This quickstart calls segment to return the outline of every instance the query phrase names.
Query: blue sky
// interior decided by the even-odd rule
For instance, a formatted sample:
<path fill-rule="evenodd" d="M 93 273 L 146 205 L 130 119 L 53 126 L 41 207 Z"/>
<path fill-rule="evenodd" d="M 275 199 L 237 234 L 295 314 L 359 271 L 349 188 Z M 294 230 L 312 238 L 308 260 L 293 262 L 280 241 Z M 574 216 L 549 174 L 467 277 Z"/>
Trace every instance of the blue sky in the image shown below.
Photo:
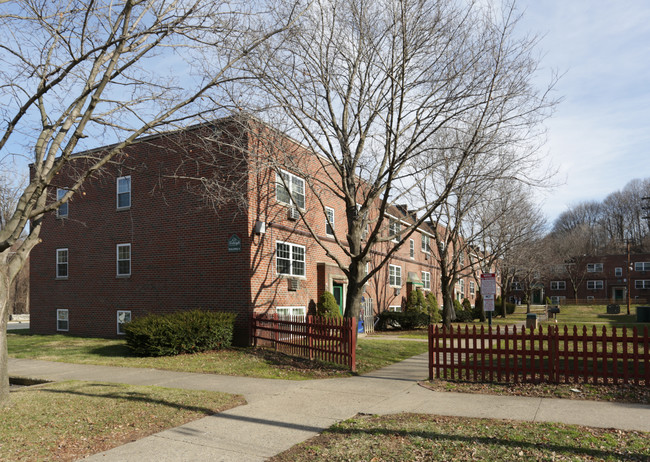
<path fill-rule="evenodd" d="M 562 76 L 556 87 L 556 95 L 563 98 L 552 118 L 547 121 L 548 140 L 542 152 L 559 171 L 557 179 L 561 184 L 556 188 L 543 194 L 543 209 L 551 223 L 563 211 L 572 205 L 585 200 L 602 200 L 610 193 L 621 189 L 632 179 L 650 177 L 650 0 L 518 0 L 518 6 L 525 14 L 518 31 L 536 33 L 541 36 L 539 50 L 542 54 L 541 82 L 548 81 L 551 70 L 557 70 Z"/>

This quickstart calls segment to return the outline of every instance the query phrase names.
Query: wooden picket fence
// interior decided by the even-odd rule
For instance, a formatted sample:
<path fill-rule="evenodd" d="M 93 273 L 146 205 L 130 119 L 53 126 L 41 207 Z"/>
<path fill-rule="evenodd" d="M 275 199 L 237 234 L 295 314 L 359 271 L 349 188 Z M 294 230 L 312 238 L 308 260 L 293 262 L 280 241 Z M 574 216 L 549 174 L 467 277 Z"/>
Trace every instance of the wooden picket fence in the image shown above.
<path fill-rule="evenodd" d="M 357 326 L 356 318 L 348 318 L 330 319 L 313 316 L 298 316 L 280 317 L 276 314 L 271 315 L 253 315 L 252 330 L 253 346 L 258 347 L 270 347 L 285 354 L 307 358 L 311 360 L 316 359 L 349 367 L 351 371 L 356 372 L 356 339 L 355 330 Z"/>
<path fill-rule="evenodd" d="M 549 325 L 545 331 L 541 326 L 538 330 L 501 326 L 494 328 L 459 327 L 448 329 L 432 324 L 429 328 L 429 378 L 478 382 L 520 382 L 632 384 L 650 386 L 650 342 L 647 325 L 641 332 L 636 328 L 607 328 L 603 326 L 599 333 L 596 326 L 589 332 L 585 326 L 579 331 L 575 325 L 572 330 Z"/>

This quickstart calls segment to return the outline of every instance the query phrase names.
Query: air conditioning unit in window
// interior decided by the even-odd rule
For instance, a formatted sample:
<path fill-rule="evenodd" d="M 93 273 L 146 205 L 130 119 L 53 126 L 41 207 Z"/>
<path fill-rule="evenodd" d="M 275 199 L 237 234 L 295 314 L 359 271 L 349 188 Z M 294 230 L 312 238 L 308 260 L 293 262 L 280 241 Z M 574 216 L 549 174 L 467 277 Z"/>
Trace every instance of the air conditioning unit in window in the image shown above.
<path fill-rule="evenodd" d="M 300 218 L 300 214 L 297 208 L 295 207 L 290 207 L 288 210 L 288 217 L 289 219 L 294 221 L 299 219 Z"/>
<path fill-rule="evenodd" d="M 298 279 L 292 278 L 288 280 L 288 290 L 291 291 L 296 291 L 299 289 L 300 285 L 300 280 Z"/>

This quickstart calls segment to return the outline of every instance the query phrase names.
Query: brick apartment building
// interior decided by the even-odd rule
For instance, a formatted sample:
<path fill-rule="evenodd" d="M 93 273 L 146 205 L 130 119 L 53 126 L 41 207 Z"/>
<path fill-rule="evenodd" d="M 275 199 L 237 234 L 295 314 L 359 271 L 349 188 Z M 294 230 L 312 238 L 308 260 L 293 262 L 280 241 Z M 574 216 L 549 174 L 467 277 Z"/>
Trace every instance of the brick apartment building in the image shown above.
<path fill-rule="evenodd" d="M 270 150 L 252 133 L 226 120 L 140 139 L 102 173 L 88 180 L 69 202 L 44 218 L 41 235 L 43 241 L 31 253 L 31 330 L 36 333 L 65 332 L 82 336 L 115 337 L 122 333 L 122 324 L 145 314 L 196 308 L 236 312 L 236 342 L 247 344 L 252 313 L 307 314 L 324 290 L 334 293 L 341 306 L 345 306 L 346 277 L 307 230 L 306 221 L 324 245 L 341 260 L 347 259 L 334 238 L 345 241 L 345 216 L 342 202 L 324 186 L 316 198 L 313 187 L 306 187 L 305 181 L 329 181 L 315 155 L 283 135 L 276 136 L 272 150 L 286 149 L 292 156 L 276 156 L 300 168 L 263 161 L 275 157 L 262 154 Z M 431 255 L 433 236 L 424 229 L 414 233 L 388 264 L 365 286 L 364 305 L 375 313 L 388 309 L 399 310 L 404 296 L 416 286 L 439 295 L 439 272 Z M 194 190 L 196 183 L 185 179 L 189 177 L 217 177 L 242 193 L 221 203 L 217 211 Z M 393 207 L 386 231 L 412 219 L 406 207 Z M 74 165 L 61 174 L 51 189 L 52 198 L 66 190 L 74 172 Z M 477 285 L 468 278 L 458 283 L 458 297 L 467 296 L 473 303 Z M 296 172 L 308 172 L 307 179 Z M 323 211 L 331 217 L 329 225 Z"/>
<path fill-rule="evenodd" d="M 581 263 L 577 271 L 572 271 L 577 287 L 577 298 L 579 303 L 610 304 L 623 304 L 627 302 L 628 286 L 630 294 L 630 301 L 634 304 L 645 304 L 650 300 L 650 254 L 630 254 L 630 265 L 626 264 L 628 260 L 627 254 L 595 256 Z M 552 304 L 574 303 L 576 296 L 573 283 L 566 272 L 558 268 L 538 282 L 533 292 L 533 303 L 544 303 L 545 297 L 549 298 Z M 512 295 L 521 299 L 523 296 L 518 285 L 514 282 Z"/>

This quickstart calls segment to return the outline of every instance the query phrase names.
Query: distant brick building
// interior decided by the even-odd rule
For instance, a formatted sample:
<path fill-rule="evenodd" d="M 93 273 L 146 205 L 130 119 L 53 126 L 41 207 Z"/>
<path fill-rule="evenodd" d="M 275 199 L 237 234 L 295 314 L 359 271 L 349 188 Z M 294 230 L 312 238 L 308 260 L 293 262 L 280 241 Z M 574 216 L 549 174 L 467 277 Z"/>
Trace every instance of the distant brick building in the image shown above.
<path fill-rule="evenodd" d="M 630 294 L 630 301 L 634 304 L 646 304 L 650 299 L 650 254 L 631 254 L 629 266 L 627 254 L 595 256 L 584 260 L 576 270 L 572 270 L 573 278 L 569 277 L 566 271 L 561 268 L 556 268 L 537 283 L 533 293 L 533 303 L 543 303 L 547 296 L 553 304 L 573 303 L 576 298 L 576 292 L 574 284 L 577 288 L 577 298 L 579 303 L 616 304 L 623 304 L 627 302 L 628 286 Z M 523 295 L 519 289 L 519 285 L 516 281 L 512 286 L 511 296 L 522 299 Z"/>
<path fill-rule="evenodd" d="M 316 198 L 313 187 L 306 187 L 306 180 L 330 181 L 324 173 L 326 167 L 316 156 L 286 137 L 278 134 L 272 149 L 290 150 L 293 165 L 271 165 L 268 145 L 262 146 L 256 136 L 226 119 L 216 122 L 139 140 L 101 174 L 88 180 L 71 201 L 44 218 L 41 235 L 42 241 L 31 254 L 31 330 L 36 333 L 66 332 L 85 336 L 116 337 L 122 333 L 122 324 L 145 314 L 197 308 L 237 312 L 236 337 L 239 343 L 247 344 L 252 313 L 307 314 L 324 290 L 332 292 L 344 307 L 347 279 L 307 230 L 307 221 L 322 242 L 334 244 L 334 234 L 344 241 L 346 225 L 342 201 L 324 191 Z M 386 309 L 398 310 L 407 292 L 416 287 L 439 294 L 439 272 L 431 255 L 433 236 L 424 229 L 413 234 L 381 272 L 366 286 L 365 305 L 376 313 Z M 241 193 L 221 203 L 217 214 L 200 195 L 194 194 L 188 177 L 217 177 Z M 391 228 L 412 219 L 406 207 L 391 207 Z M 60 175 L 50 194 L 63 194 L 74 172 L 74 165 Z M 458 287 L 473 303 L 477 285 L 467 277 Z M 335 245 L 328 246 L 344 262 L 344 252 Z M 334 226 L 327 224 L 321 201 Z"/>

